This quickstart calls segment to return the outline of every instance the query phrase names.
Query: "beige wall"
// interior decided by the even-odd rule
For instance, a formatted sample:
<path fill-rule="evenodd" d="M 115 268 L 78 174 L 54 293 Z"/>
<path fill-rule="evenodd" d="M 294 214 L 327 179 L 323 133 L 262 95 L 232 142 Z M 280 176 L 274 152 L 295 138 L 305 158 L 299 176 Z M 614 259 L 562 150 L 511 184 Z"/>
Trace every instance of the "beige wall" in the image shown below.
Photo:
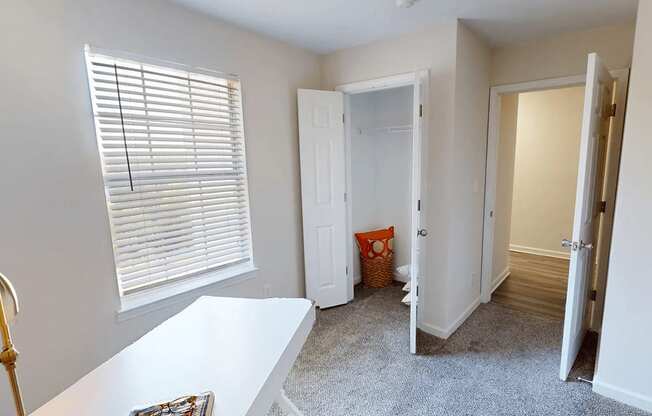
<path fill-rule="evenodd" d="M 447 195 L 449 185 L 446 177 L 449 166 L 449 147 L 452 139 L 454 86 L 457 30 L 455 21 L 434 27 L 422 32 L 339 51 L 322 57 L 322 88 L 331 89 L 341 84 L 425 69 L 430 70 L 430 95 L 424 111 L 429 127 L 427 157 L 430 165 L 425 173 L 427 185 L 423 192 L 428 196 L 422 202 L 427 218 L 426 226 L 436 238 L 429 238 L 426 242 L 427 257 L 424 275 L 429 277 L 421 282 L 420 295 L 424 297 L 424 305 L 420 319 L 428 325 L 445 327 L 445 311 L 444 297 L 448 272 L 446 239 L 448 235 L 447 223 L 448 206 L 441 203 L 442 195 Z M 438 106 L 434 111 L 428 103 Z"/>
<path fill-rule="evenodd" d="M 491 85 L 505 84 L 582 74 L 586 74 L 587 55 L 592 52 L 597 52 L 607 67 L 611 69 L 619 69 L 629 67 L 631 63 L 634 29 L 633 21 L 631 24 L 604 27 L 585 31 L 568 33 L 546 38 L 523 44 L 495 49 L 492 54 Z"/>
<path fill-rule="evenodd" d="M 244 283 L 226 288 L 209 287 L 203 294 L 262 297 L 264 285 L 269 285 L 273 296 L 300 296 L 304 295 L 296 102 L 296 88 L 319 88 L 319 59 L 315 55 L 221 23 L 163 1 L 98 0 L 78 1 L 8 1 L 3 2 L 0 20 L 3 35 L 0 39 L 0 92 L 0 135 L 3 144 L 0 153 L 0 270 L 14 281 L 21 300 L 21 314 L 14 327 L 15 341 L 21 353 L 19 371 L 28 410 L 32 410 L 190 302 L 193 295 L 180 298 L 176 304 L 118 323 L 115 314 L 119 305 L 99 160 L 95 138 L 83 51 L 86 44 L 237 73 L 242 77 L 255 261 L 260 270 Z M 0 376 L 0 415 L 13 414 L 5 375 Z"/>
<path fill-rule="evenodd" d="M 536 250 L 555 255 L 568 254 L 559 246 L 562 239 L 571 237 L 579 156 L 579 145 L 585 88 L 581 86 L 568 88 L 519 94 L 517 133 L 514 169 L 514 179 L 510 242 L 512 248 Z"/>
<path fill-rule="evenodd" d="M 426 268 L 421 282 L 422 312 L 420 317 L 424 328 L 438 334 L 444 334 L 479 295 L 482 206 L 482 194 L 484 175 L 484 156 L 486 144 L 486 122 L 488 99 L 489 49 L 462 25 L 452 22 L 431 27 L 422 32 L 339 51 L 322 57 L 322 87 L 329 90 L 341 84 L 426 69 L 430 72 L 430 92 L 424 111 L 428 126 L 427 151 L 428 170 L 424 173 L 426 182 L 422 204 L 426 217 L 425 227 L 430 231 L 425 248 Z"/>
<path fill-rule="evenodd" d="M 482 239 L 483 231 L 484 190 L 489 90 L 490 50 L 485 43 L 463 25 L 459 23 L 457 33 L 453 138 L 449 155 L 449 170 L 444 177 L 449 183 L 449 195 L 447 200 L 439 199 L 437 205 L 447 206 L 451 214 L 448 218 L 448 238 L 445 242 L 448 252 L 449 271 L 446 297 L 448 330 L 462 323 L 465 317 L 480 300 Z M 431 111 L 440 111 L 440 103 L 436 102 L 431 106 Z M 436 234 L 430 239 L 440 238 Z"/>
<path fill-rule="evenodd" d="M 492 272 L 492 283 L 496 283 L 508 270 L 509 262 L 508 251 L 509 251 L 513 193 L 514 173 L 514 160 L 515 156 L 519 95 L 514 94 L 501 95 L 500 125 L 496 179 L 496 196 L 494 214 L 494 238 Z"/>
<path fill-rule="evenodd" d="M 594 380 L 594 390 L 615 399 L 652 411 L 652 361 L 651 357 L 652 335 L 652 304 L 650 297 L 652 290 L 652 264 L 649 259 L 650 239 L 652 232 L 652 186 L 650 182 L 650 156 L 652 152 L 652 141 L 650 137 L 650 122 L 652 115 L 652 7 L 651 1 L 640 1 L 623 141 L 623 146 L 608 276 L 603 325 L 596 374 Z"/>

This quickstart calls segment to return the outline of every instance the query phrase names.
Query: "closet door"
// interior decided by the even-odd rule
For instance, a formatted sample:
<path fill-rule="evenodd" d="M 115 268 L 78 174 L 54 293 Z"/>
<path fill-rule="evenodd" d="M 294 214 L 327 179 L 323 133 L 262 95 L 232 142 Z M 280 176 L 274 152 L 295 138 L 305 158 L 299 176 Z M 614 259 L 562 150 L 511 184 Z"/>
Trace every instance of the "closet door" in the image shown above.
<path fill-rule="evenodd" d="M 416 76 L 414 87 L 413 110 L 413 128 L 412 187 L 412 210 L 411 231 L 412 235 L 411 246 L 410 281 L 410 352 L 416 355 L 416 344 L 419 310 L 420 306 L 419 295 L 419 281 L 423 274 L 425 257 L 424 255 L 427 232 L 425 228 L 424 201 L 422 189 L 425 189 L 425 169 L 427 165 L 427 143 L 424 139 L 425 133 L 425 108 L 428 83 L 428 71 L 419 71 Z"/>
<path fill-rule="evenodd" d="M 303 224 L 305 273 L 307 297 L 315 301 L 321 309 L 347 303 L 348 299 L 347 280 L 345 186 L 345 141 L 343 121 L 343 93 L 337 92 L 299 89 L 298 94 L 298 106 Z"/>

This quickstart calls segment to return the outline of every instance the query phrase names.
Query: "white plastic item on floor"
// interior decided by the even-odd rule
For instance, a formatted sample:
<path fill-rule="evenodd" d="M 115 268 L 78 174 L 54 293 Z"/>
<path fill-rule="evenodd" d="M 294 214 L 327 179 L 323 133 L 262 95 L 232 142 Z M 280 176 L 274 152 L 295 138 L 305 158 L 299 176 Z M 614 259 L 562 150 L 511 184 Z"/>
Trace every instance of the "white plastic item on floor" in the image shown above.
<path fill-rule="evenodd" d="M 404 304 L 409 306 L 410 304 L 410 293 L 408 292 L 404 297 L 401 302 Z"/>
<path fill-rule="evenodd" d="M 409 274 L 410 266 L 408 263 L 407 265 L 403 265 L 396 268 L 396 273 L 407 280 L 409 280 Z"/>
<path fill-rule="evenodd" d="M 403 286 L 402 290 L 405 292 L 410 292 L 411 284 L 411 282 L 409 281 Z"/>

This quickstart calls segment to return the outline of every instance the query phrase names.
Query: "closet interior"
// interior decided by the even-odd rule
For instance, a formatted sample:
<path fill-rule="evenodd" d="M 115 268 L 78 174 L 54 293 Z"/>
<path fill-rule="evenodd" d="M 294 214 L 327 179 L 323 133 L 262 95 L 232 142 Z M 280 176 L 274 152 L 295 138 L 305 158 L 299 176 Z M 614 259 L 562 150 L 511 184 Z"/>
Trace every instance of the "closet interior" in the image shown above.
<path fill-rule="evenodd" d="M 359 253 L 353 233 L 369 231 L 394 226 L 395 233 L 393 242 L 395 279 L 406 283 L 405 291 L 409 293 L 409 268 L 411 253 L 411 199 L 413 127 L 413 86 L 399 87 L 355 94 L 350 95 L 349 107 L 351 120 L 349 133 L 350 141 L 350 159 L 349 163 L 350 175 L 349 197 L 351 206 L 350 219 L 352 245 L 351 250 L 354 283 L 359 283 L 361 279 Z M 409 304 L 409 296 L 405 296 L 404 303 Z"/>

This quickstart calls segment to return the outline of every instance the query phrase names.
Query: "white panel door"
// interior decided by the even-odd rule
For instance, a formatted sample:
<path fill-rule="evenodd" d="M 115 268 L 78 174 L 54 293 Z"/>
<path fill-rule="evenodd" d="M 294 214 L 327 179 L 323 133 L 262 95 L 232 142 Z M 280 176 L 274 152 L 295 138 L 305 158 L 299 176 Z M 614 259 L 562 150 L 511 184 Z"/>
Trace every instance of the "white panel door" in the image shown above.
<path fill-rule="evenodd" d="M 565 241 L 564 244 L 571 247 L 571 252 L 563 335 L 560 372 L 561 379 L 566 380 L 577 356 L 587 330 L 586 316 L 592 271 L 592 248 L 595 243 L 594 228 L 594 221 L 596 217 L 598 200 L 601 196 L 597 179 L 599 147 L 598 142 L 601 136 L 609 135 L 609 124 L 613 93 L 614 80 L 601 62 L 597 54 L 593 53 L 588 56 L 588 61 L 584 108 L 580 142 L 580 154 L 572 241 Z"/>
<path fill-rule="evenodd" d="M 343 94 L 338 92 L 299 89 L 298 94 L 298 109 L 300 144 L 300 152 L 305 272 L 307 297 L 315 301 L 321 309 L 347 303 L 348 297 L 346 267 L 346 249 L 345 172 L 345 142 L 343 120 Z"/>
<path fill-rule="evenodd" d="M 417 335 L 419 304 L 419 279 L 424 270 L 423 263 L 425 261 L 424 248 L 427 232 L 424 227 L 422 192 L 424 177 L 422 167 L 427 165 L 425 143 L 423 139 L 424 130 L 423 105 L 428 73 L 424 71 L 417 74 L 415 85 L 413 106 L 414 110 L 413 125 L 412 186 L 412 223 L 411 230 L 412 234 L 411 247 L 410 282 L 410 353 L 417 354 Z"/>

